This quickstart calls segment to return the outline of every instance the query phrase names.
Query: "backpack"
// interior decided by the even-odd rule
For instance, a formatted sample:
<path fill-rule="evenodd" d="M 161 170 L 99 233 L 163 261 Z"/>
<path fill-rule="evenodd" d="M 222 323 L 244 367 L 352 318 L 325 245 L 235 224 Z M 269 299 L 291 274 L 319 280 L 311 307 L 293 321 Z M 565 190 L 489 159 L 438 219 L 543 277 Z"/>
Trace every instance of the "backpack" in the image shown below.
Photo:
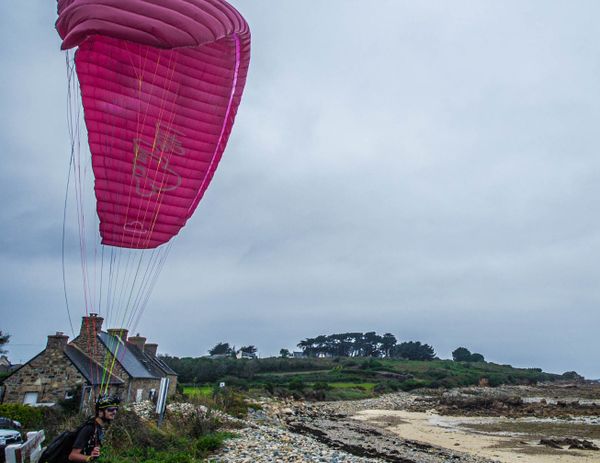
<path fill-rule="evenodd" d="M 76 438 L 79 433 L 85 426 L 94 422 L 95 418 L 90 418 L 80 425 L 76 430 L 72 431 L 66 430 L 53 439 L 44 450 L 39 460 L 39 463 L 64 463 L 68 461 L 68 457 L 73 447 Z"/>

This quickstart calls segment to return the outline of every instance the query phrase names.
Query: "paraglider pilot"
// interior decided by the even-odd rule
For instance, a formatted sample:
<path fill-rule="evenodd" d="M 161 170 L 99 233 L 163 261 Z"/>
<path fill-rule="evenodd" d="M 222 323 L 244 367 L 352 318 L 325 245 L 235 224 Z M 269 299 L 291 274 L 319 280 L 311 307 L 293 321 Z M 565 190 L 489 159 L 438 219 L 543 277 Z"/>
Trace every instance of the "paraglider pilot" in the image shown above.
<path fill-rule="evenodd" d="M 95 418 L 84 425 L 80 430 L 76 437 L 71 451 L 68 457 L 68 461 L 79 462 L 89 462 L 99 457 L 105 430 L 115 417 L 118 410 L 120 399 L 114 396 L 102 396 L 96 401 L 95 412 Z"/>

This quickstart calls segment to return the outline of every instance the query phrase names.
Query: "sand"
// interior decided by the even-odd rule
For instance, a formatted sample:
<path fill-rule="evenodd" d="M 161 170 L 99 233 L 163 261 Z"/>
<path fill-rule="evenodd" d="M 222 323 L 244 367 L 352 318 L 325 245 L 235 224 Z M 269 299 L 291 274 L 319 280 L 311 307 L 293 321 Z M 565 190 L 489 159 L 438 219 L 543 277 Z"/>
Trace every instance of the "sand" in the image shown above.
<path fill-rule="evenodd" d="M 600 463 L 600 451 L 566 450 L 553 449 L 538 445 L 540 439 L 533 439 L 529 436 L 519 436 L 497 433 L 493 435 L 480 433 L 459 427 L 461 424 L 482 423 L 482 418 L 441 416 L 431 412 L 426 413 L 402 411 L 374 410 L 364 410 L 353 416 L 354 419 L 368 422 L 385 428 L 408 440 L 412 440 L 495 460 L 506 463 Z"/>

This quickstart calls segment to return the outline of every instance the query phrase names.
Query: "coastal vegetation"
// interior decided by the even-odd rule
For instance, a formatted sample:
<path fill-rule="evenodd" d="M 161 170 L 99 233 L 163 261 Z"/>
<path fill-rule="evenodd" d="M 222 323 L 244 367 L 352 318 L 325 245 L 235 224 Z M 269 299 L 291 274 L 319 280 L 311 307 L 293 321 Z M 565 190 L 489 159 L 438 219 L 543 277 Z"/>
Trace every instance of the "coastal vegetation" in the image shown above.
<path fill-rule="evenodd" d="M 190 396 L 203 395 L 208 396 L 218 389 L 220 384 L 257 394 L 265 393 L 276 396 L 289 396 L 318 400 L 340 400 L 372 397 L 385 392 L 408 391 L 419 388 L 448 388 L 478 385 L 498 386 L 503 384 L 518 385 L 565 379 L 562 375 L 547 373 L 537 368 L 515 368 L 509 365 L 501 365 L 489 362 L 459 362 L 448 360 L 402 360 L 390 358 L 339 357 L 327 358 L 285 358 L 241 359 L 181 358 L 166 356 L 162 359 L 179 374 L 179 380 L 184 386 L 181 391 Z"/>
<path fill-rule="evenodd" d="M 200 405 L 173 403 L 159 426 L 151 403 L 149 410 L 135 410 L 129 406 L 121 408 L 114 423 L 109 427 L 102 450 L 102 460 L 114 463 L 196 463 L 205 462 L 207 457 L 222 446 L 225 440 L 237 437 L 231 423 L 224 422 L 225 412 L 230 415 L 246 415 L 249 406 L 241 395 L 229 391 L 225 396 L 202 401 L 209 404 L 210 408 Z M 75 429 L 86 417 L 60 405 L 42 408 L 19 404 L 0 404 L 0 415 L 21 422 L 24 432 L 44 429 L 47 443 L 66 429 Z"/>
<path fill-rule="evenodd" d="M 539 382 L 569 379 L 573 372 L 560 375 L 546 373 L 538 368 L 519 368 L 487 362 L 481 353 L 473 353 L 465 347 L 458 347 L 452 354 L 452 360 L 443 360 L 437 357 L 433 346 L 419 341 L 398 341 L 393 333 L 378 334 L 374 332 L 348 332 L 304 338 L 297 345 L 301 352 L 292 352 L 282 347 L 280 356 L 260 359 L 256 357 L 257 349 L 253 344 L 238 350 L 226 342 L 220 342 L 209 350 L 210 357 L 186 357 L 162 356 L 163 360 L 178 373 L 182 393 L 189 397 L 209 396 L 216 393 L 222 385 L 251 393 L 317 400 L 342 400 L 366 398 L 393 391 L 408 391 L 420 388 L 449 388 L 479 385 L 489 386 L 534 384 Z"/>

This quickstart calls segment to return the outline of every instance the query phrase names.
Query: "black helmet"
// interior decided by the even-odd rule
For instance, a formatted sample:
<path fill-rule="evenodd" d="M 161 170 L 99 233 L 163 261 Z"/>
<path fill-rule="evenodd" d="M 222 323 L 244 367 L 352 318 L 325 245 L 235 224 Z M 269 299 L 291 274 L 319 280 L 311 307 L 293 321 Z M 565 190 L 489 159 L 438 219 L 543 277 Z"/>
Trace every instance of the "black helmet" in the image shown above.
<path fill-rule="evenodd" d="M 106 394 L 99 397 L 96 402 L 96 415 L 100 411 L 104 409 L 114 407 L 118 407 L 121 401 L 117 396 L 113 396 Z"/>

